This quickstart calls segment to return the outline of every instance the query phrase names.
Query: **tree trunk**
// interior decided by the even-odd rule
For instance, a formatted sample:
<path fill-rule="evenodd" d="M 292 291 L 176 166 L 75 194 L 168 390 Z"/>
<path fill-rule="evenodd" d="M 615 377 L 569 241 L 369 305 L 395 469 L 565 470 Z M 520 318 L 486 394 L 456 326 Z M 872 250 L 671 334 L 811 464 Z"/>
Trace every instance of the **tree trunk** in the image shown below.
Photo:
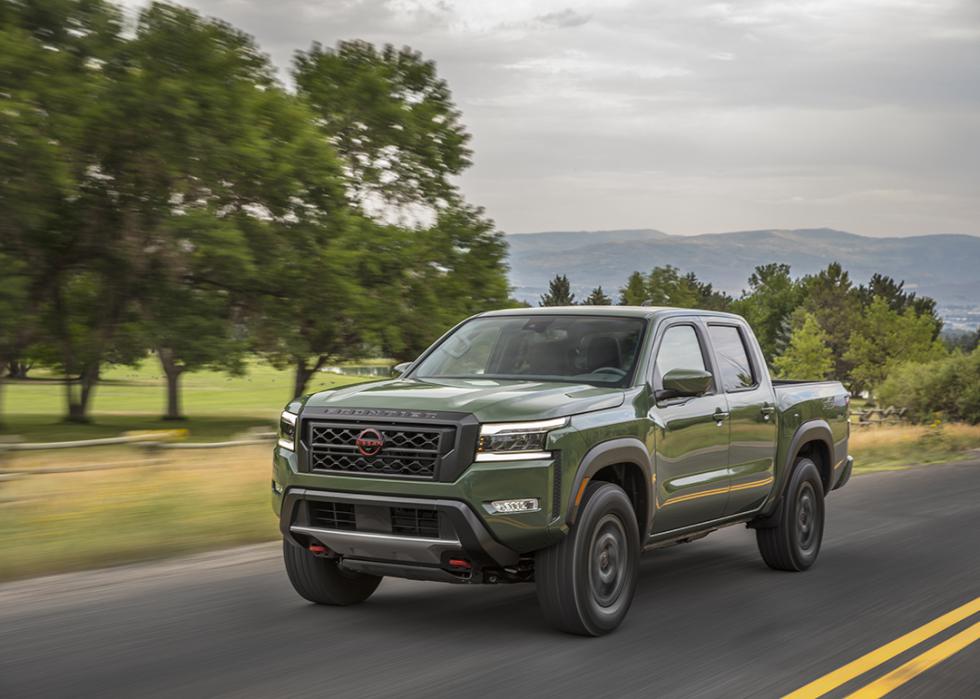
<path fill-rule="evenodd" d="M 27 379 L 31 365 L 25 362 L 14 360 L 9 362 L 8 366 L 9 368 L 9 377 L 15 379 Z"/>
<path fill-rule="evenodd" d="M 77 382 L 73 382 L 70 378 L 66 378 L 66 392 L 68 408 L 67 421 L 75 423 L 86 423 L 90 422 L 88 411 L 99 377 L 99 367 L 97 364 L 84 367 Z"/>
<path fill-rule="evenodd" d="M 312 366 L 307 366 L 307 362 L 305 357 L 300 357 L 296 359 L 296 368 L 294 386 L 293 397 L 297 398 L 304 394 L 307 385 L 311 377 L 323 366 L 328 357 L 320 355 Z"/>
<path fill-rule="evenodd" d="M 180 395 L 179 380 L 185 368 L 175 361 L 173 351 L 167 348 L 157 349 L 158 356 L 167 379 L 167 406 L 166 413 L 163 417 L 164 420 L 181 420 L 185 419 L 181 412 L 180 405 Z"/>

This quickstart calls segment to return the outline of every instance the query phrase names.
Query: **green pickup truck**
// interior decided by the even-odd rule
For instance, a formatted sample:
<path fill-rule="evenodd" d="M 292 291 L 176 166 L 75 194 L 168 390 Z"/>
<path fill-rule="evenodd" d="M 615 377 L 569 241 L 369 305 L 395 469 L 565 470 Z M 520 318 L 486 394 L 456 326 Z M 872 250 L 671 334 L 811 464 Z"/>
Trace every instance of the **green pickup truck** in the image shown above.
<path fill-rule="evenodd" d="M 755 530 L 763 561 L 776 570 L 803 571 L 814 563 L 822 542 L 825 494 L 847 483 L 853 462 L 847 453 L 849 395 L 840 383 L 772 381 L 751 327 L 737 315 L 677 308 L 577 306 L 496 311 L 477 315 L 457 325 L 412 363 L 396 367 L 397 378 L 316 393 L 291 402 L 281 416 L 272 477 L 273 508 L 280 518 L 286 573 L 298 593 L 311 602 L 340 606 L 365 601 L 385 576 L 466 584 L 534 582 L 543 614 L 557 629 L 583 635 L 607 634 L 622 622 L 633 599 L 643 551 L 697 539 L 723 526 L 742 523 Z"/>

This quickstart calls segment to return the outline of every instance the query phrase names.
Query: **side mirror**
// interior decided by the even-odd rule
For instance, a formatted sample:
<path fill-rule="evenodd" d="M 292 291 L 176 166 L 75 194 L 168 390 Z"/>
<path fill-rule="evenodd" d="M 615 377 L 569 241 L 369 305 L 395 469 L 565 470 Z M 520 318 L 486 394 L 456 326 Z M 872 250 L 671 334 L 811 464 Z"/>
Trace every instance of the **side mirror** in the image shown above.
<path fill-rule="evenodd" d="M 672 369 L 663 376 L 663 390 L 658 392 L 657 398 L 693 397 L 703 395 L 710 390 L 712 383 L 712 374 L 707 371 L 692 369 Z"/>
<path fill-rule="evenodd" d="M 391 371 L 391 375 L 394 377 L 398 377 L 404 374 L 409 368 L 411 366 L 411 362 L 403 362 L 394 366 Z"/>

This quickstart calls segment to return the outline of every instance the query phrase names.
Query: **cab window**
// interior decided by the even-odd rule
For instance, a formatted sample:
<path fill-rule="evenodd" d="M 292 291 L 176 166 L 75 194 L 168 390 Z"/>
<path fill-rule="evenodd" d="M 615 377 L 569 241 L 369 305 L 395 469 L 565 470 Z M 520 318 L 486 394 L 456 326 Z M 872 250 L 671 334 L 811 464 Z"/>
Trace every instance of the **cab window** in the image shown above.
<path fill-rule="evenodd" d="M 719 366 L 721 377 L 721 382 L 726 392 L 750 388 L 758 384 L 741 330 L 737 326 L 709 324 L 709 333 Z"/>
<path fill-rule="evenodd" d="M 681 369 L 707 371 L 702 345 L 693 325 L 675 325 L 670 327 L 665 331 L 659 348 L 654 370 L 654 391 L 663 391 L 663 375 L 674 369 Z"/>

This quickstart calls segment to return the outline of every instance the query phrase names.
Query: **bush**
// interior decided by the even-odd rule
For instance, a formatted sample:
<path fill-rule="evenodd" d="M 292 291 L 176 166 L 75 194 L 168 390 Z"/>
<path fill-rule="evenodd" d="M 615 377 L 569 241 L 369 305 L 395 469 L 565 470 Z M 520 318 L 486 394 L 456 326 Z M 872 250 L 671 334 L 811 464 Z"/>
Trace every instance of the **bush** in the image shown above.
<path fill-rule="evenodd" d="M 908 407 L 911 418 L 918 421 L 926 421 L 936 417 L 975 424 L 980 423 L 980 348 L 969 354 L 956 354 L 940 360 L 922 363 L 905 363 L 892 370 L 877 392 L 878 399 L 882 404 Z"/>

